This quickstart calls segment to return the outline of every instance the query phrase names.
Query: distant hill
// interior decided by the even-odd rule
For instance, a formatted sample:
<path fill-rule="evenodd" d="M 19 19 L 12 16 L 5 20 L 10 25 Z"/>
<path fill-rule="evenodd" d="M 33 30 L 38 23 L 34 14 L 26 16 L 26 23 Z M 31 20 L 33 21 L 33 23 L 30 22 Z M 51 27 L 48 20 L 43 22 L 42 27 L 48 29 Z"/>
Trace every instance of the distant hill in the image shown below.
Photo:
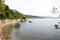
<path fill-rule="evenodd" d="M 30 15 L 24 15 L 28 18 L 40 18 L 40 16 L 36 16 Z"/>
<path fill-rule="evenodd" d="M 56 18 L 60 18 L 59 17 L 55 17 L 43 16 L 38 16 L 28 15 L 24 15 L 28 18 L 54 18 L 52 19 Z"/>

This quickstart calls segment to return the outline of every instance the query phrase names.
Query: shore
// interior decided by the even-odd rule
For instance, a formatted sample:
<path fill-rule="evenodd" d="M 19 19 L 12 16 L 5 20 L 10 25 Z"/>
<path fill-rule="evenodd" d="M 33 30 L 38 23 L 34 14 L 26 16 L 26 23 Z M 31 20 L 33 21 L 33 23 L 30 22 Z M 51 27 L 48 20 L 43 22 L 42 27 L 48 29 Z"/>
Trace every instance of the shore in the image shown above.
<path fill-rule="evenodd" d="M 3 39 L 2 34 L 2 27 L 3 29 L 6 25 L 13 24 L 14 24 L 18 22 L 21 22 L 21 19 L 16 19 L 18 20 L 15 19 L 11 20 L 5 19 L 7 20 L 0 20 L 0 40 L 4 40 L 6 39 Z"/>
<path fill-rule="evenodd" d="M 12 24 L 14 24 L 22 20 L 20 19 L 19 19 L 15 20 L 17 19 L 11 20 L 5 19 L 7 20 L 0 20 L 0 29 L 7 25 Z"/>

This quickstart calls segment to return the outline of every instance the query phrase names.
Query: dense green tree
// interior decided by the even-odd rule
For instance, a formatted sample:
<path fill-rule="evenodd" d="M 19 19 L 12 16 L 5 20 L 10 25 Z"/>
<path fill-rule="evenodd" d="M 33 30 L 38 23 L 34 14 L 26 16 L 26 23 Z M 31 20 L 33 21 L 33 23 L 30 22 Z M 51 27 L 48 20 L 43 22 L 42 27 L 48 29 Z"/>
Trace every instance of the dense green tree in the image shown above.
<path fill-rule="evenodd" d="M 21 13 L 15 10 L 10 9 L 8 5 L 4 4 L 4 0 L 0 0 L 0 19 L 18 19 L 22 18 L 25 19 L 24 15 Z"/>

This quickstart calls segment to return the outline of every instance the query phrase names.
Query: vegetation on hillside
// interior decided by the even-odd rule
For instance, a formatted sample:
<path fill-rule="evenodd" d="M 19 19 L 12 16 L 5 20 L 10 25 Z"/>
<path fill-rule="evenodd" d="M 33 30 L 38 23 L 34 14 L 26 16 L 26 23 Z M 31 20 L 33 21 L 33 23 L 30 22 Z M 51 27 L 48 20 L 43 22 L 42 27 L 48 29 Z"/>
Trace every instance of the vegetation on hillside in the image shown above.
<path fill-rule="evenodd" d="M 5 4 L 3 0 L 0 0 L 0 19 L 18 19 L 23 18 L 24 20 L 25 16 L 23 14 L 15 10 L 9 8 L 9 6 Z"/>

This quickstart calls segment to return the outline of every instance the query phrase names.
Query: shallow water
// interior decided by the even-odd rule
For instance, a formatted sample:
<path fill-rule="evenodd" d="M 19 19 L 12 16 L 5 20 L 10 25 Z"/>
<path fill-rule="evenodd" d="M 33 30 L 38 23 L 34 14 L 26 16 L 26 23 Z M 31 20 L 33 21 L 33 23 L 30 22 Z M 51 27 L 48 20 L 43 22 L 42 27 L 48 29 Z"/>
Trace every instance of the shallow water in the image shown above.
<path fill-rule="evenodd" d="M 17 25 L 12 26 L 11 30 L 9 34 L 10 40 L 60 40 L 60 29 L 58 28 L 57 30 L 54 25 L 59 23 L 57 22 L 60 22 L 60 19 L 27 19 L 28 21 L 26 22 L 15 24 Z M 28 22 L 29 20 L 33 22 L 31 23 Z M 7 29 L 7 31 L 8 31 L 8 30 Z"/>

